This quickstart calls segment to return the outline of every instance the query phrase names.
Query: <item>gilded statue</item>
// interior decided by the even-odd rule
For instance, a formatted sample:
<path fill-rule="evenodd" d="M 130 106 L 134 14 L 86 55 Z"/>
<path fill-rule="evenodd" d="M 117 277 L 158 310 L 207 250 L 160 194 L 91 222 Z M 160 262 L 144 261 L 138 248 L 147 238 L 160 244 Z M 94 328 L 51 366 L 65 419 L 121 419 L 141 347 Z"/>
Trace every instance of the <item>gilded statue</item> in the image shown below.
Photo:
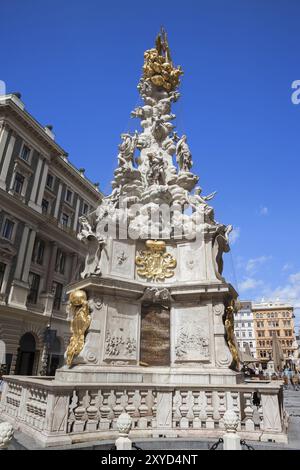
<path fill-rule="evenodd" d="M 69 367 L 72 365 L 74 357 L 78 355 L 82 350 L 84 345 L 85 339 L 85 334 L 90 325 L 91 319 L 89 312 L 89 309 L 86 292 L 82 290 L 76 290 L 70 293 L 69 302 L 70 310 L 73 316 L 71 323 L 71 330 L 72 334 L 66 353 L 67 360 L 67 364 Z"/>
<path fill-rule="evenodd" d="M 236 340 L 234 332 L 234 313 L 236 310 L 235 300 L 232 300 L 225 310 L 225 324 L 226 338 L 228 346 L 232 356 L 234 368 L 238 368 L 240 363 L 239 359 L 239 355 L 236 343 Z"/>
<path fill-rule="evenodd" d="M 147 249 L 148 250 L 141 251 L 136 258 L 136 264 L 138 267 L 137 272 L 140 276 L 145 277 L 150 280 L 156 281 L 160 281 L 168 278 L 173 277 L 175 268 L 177 264 L 176 260 L 170 253 L 166 253 L 166 246 L 164 241 L 160 240 L 147 240 L 145 244 Z"/>
<path fill-rule="evenodd" d="M 172 61 L 166 33 L 163 29 L 156 39 L 156 48 L 145 51 L 144 56 L 143 76 L 145 80 L 151 81 L 155 86 L 164 88 L 165 90 L 169 92 L 177 88 L 180 82 L 180 76 L 184 73 L 180 67 L 174 67 Z"/>

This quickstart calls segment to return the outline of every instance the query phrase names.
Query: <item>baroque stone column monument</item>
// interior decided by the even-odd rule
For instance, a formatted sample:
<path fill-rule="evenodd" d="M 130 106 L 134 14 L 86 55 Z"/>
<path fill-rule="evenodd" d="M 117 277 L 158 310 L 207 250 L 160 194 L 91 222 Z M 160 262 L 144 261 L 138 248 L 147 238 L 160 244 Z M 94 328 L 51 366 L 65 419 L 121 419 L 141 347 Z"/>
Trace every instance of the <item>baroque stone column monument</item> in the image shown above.
<path fill-rule="evenodd" d="M 145 51 L 143 71 L 138 87 L 142 102 L 130 115 L 140 120 L 141 130 L 121 135 L 111 192 L 94 212 L 80 219 L 81 230 L 78 236 L 88 248 L 82 279 L 69 287 L 70 301 L 71 337 L 63 367 L 57 370 L 55 378 L 7 377 L 0 408 L 3 417 L 47 446 L 116 437 L 118 416 L 127 412 L 132 419 L 132 436 L 220 436 L 224 430 L 223 416 L 227 410 L 233 410 L 239 418 L 239 434 L 244 438 L 286 440 L 281 391 L 279 384 L 244 384 L 240 371 L 239 356 L 233 329 L 237 292 L 223 277 L 223 254 L 229 251 L 229 236 L 232 226 L 216 222 L 211 201 L 216 193 L 204 196 L 198 183 L 199 177 L 192 172 L 193 162 L 186 135 L 179 136 L 175 130 L 175 116 L 171 107 L 180 97 L 178 90 L 182 69 L 173 64 L 166 35 L 163 30 L 157 37 L 155 48 Z M 253 407 L 252 394 L 259 389 L 261 397 L 260 407 Z"/>
<path fill-rule="evenodd" d="M 70 287 L 71 313 L 75 330 L 78 322 L 85 325 L 81 332 L 74 332 L 67 353 L 67 364 L 56 373 L 57 380 L 75 382 L 142 382 L 210 384 L 235 384 L 239 380 L 238 367 L 238 356 L 233 335 L 233 320 L 230 316 L 232 304 L 238 295 L 222 276 L 223 265 L 222 254 L 229 251 L 228 235 L 232 227 L 216 222 L 213 209 L 208 203 L 216 195 L 202 196 L 200 186 L 196 187 L 199 178 L 192 171 L 192 155 L 185 135 L 179 137 L 175 131 L 174 116 L 171 105 L 179 99 L 179 78 L 183 71 L 172 63 L 166 35 L 163 31 L 157 38 L 156 48 L 145 51 L 143 71 L 138 87 L 143 104 L 130 114 L 141 121 L 142 132 L 122 134 L 111 193 L 92 214 L 81 218 L 82 227 L 79 237 L 89 250 L 81 282 Z M 73 299 L 75 288 L 83 298 L 82 305 Z M 77 310 L 86 311 L 86 322 L 78 318 Z"/>

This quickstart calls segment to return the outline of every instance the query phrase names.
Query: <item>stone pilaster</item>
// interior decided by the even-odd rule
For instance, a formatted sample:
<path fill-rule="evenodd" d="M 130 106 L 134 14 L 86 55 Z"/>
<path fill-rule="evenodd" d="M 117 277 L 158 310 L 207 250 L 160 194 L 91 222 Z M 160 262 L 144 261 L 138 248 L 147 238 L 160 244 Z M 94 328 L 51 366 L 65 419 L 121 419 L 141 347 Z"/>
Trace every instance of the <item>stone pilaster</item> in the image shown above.
<path fill-rule="evenodd" d="M 9 166 L 15 143 L 16 137 L 15 133 L 13 132 L 10 137 L 6 153 L 4 157 L 4 159 L 0 175 L 0 188 L 6 190 L 7 187 L 6 182 L 7 175 Z"/>
<path fill-rule="evenodd" d="M 62 183 L 59 183 L 59 186 L 56 201 L 55 209 L 54 213 L 54 217 L 57 218 L 59 213 L 60 204 L 61 200 L 62 187 Z"/>
<path fill-rule="evenodd" d="M 28 238 L 30 227 L 27 225 L 25 225 L 22 237 L 21 242 L 18 253 L 17 262 L 14 277 L 15 279 L 19 280 L 21 279 L 23 266 L 25 254 Z"/>
<path fill-rule="evenodd" d="M 39 207 L 36 203 L 38 186 L 40 180 L 40 176 L 43 162 L 42 158 L 39 158 L 37 166 L 35 173 L 34 181 L 32 189 L 30 196 L 30 199 L 28 205 L 39 212 L 41 212 L 41 204 Z"/>
<path fill-rule="evenodd" d="M 22 281 L 26 283 L 28 282 L 28 278 L 31 262 L 33 249 L 36 235 L 36 231 L 35 230 L 31 230 L 29 237 L 28 242 L 25 260 L 24 259 L 24 264 L 22 276 Z"/>
<path fill-rule="evenodd" d="M 51 242 L 50 245 L 50 250 L 49 263 L 46 281 L 45 285 L 45 289 L 46 293 L 52 293 L 52 287 L 54 271 L 56 258 L 57 249 L 57 245 L 55 242 Z"/>
<path fill-rule="evenodd" d="M 0 166 L 2 161 L 5 158 L 4 151 L 5 146 L 7 141 L 9 130 L 9 126 L 8 128 L 7 124 L 3 124 L 0 133 Z"/>
<path fill-rule="evenodd" d="M 47 161 L 45 161 L 44 164 L 43 172 L 41 182 L 39 188 L 37 200 L 37 204 L 40 208 L 41 205 L 44 193 L 48 171 L 49 166 Z"/>

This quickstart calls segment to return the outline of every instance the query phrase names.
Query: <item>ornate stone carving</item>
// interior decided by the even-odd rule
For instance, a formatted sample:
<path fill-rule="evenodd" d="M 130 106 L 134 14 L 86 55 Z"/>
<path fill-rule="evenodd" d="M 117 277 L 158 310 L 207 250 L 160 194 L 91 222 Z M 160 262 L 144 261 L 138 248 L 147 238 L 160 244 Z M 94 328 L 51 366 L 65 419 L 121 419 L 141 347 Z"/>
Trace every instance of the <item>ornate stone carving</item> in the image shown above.
<path fill-rule="evenodd" d="M 10 423 L 6 422 L 2 422 L 1 424 L 0 422 L 0 450 L 6 449 L 8 446 L 13 437 L 14 431 L 13 427 Z"/>
<path fill-rule="evenodd" d="M 218 316 L 223 315 L 224 313 L 224 305 L 222 304 L 215 304 L 213 307 L 214 314 Z"/>
<path fill-rule="evenodd" d="M 239 423 L 239 418 L 233 409 L 228 409 L 224 414 L 223 419 L 224 425 L 226 432 L 231 433 L 236 433 Z"/>
<path fill-rule="evenodd" d="M 124 412 L 122 413 L 121 413 L 117 420 L 117 426 L 120 436 L 122 436 L 127 437 L 129 433 L 132 426 L 132 419 L 128 413 Z"/>
<path fill-rule="evenodd" d="M 117 257 L 117 264 L 120 265 L 124 264 L 127 261 L 128 257 L 128 255 L 127 257 L 124 250 L 122 250 L 122 251 L 118 253 L 116 259 Z"/>
<path fill-rule="evenodd" d="M 78 218 L 82 228 L 78 235 L 78 239 L 83 242 L 86 246 L 88 251 L 86 257 L 85 262 L 85 266 L 84 270 L 81 274 L 81 278 L 85 278 L 91 275 L 101 275 L 100 264 L 101 256 L 103 248 L 105 244 L 105 240 L 101 237 L 96 235 L 92 229 L 91 225 L 86 216 Z"/>
<path fill-rule="evenodd" d="M 177 335 L 175 349 L 176 357 L 180 359 L 191 359 L 191 353 L 195 351 L 204 359 L 209 358 L 209 344 L 208 337 L 204 333 L 201 328 L 195 325 L 187 325 L 180 328 Z"/>
<path fill-rule="evenodd" d="M 72 364 L 74 356 L 76 356 L 80 353 L 83 348 L 85 339 L 85 334 L 90 325 L 91 318 L 89 312 L 89 308 L 87 298 L 85 291 L 81 290 L 75 290 L 77 291 L 71 292 L 69 301 L 70 305 L 70 310 L 73 316 L 71 323 L 71 330 L 72 334 L 66 353 L 67 361 L 66 361 L 69 368 Z"/>
<path fill-rule="evenodd" d="M 145 277 L 154 281 L 158 281 L 163 280 L 167 278 L 173 277 L 174 273 L 177 263 L 174 257 L 170 254 L 165 252 L 166 246 L 164 241 L 148 240 L 146 243 L 147 251 L 141 251 L 139 255 L 136 258 L 136 264 L 138 267 L 137 272 L 140 276 Z"/>
<path fill-rule="evenodd" d="M 126 338 L 122 335 L 117 336 L 112 333 L 109 330 L 106 335 L 105 344 L 105 354 L 110 357 L 113 356 L 125 355 L 131 357 L 129 356 L 134 356 L 136 349 L 136 342 L 135 338 L 128 337 Z"/>
<path fill-rule="evenodd" d="M 167 288 L 147 287 L 145 290 L 143 295 L 141 299 L 141 302 L 146 303 L 156 303 L 167 304 L 170 302 L 171 298 L 170 292 Z"/>
<path fill-rule="evenodd" d="M 85 357 L 88 362 L 95 363 L 97 362 L 97 356 L 95 352 L 90 350 L 87 350 L 85 356 Z"/>

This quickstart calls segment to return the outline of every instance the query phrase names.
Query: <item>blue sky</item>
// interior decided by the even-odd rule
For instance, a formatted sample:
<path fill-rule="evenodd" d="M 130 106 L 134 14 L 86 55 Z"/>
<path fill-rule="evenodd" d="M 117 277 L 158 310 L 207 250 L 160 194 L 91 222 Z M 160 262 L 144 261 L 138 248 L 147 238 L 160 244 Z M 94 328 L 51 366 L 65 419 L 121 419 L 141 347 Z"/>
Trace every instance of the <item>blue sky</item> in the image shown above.
<path fill-rule="evenodd" d="M 99 183 L 104 192 L 110 192 L 110 183 L 116 163 L 117 148 L 120 132 L 135 129 L 136 123 L 130 119 L 130 112 L 138 102 L 137 85 L 143 61 L 143 51 L 153 46 L 155 36 L 162 23 L 167 30 L 174 61 L 185 70 L 181 88 L 182 97 L 176 106 L 178 132 L 187 134 L 194 161 L 194 171 L 199 174 L 204 193 L 219 191 L 214 202 L 217 220 L 235 225 L 235 238 L 231 253 L 225 260 L 227 278 L 239 289 L 241 298 L 254 299 L 277 297 L 283 300 L 293 300 L 300 308 L 299 207 L 300 106 L 291 102 L 292 82 L 300 78 L 298 46 L 300 42 L 300 2 L 296 0 L 190 0 L 180 1 L 172 0 L 144 2 L 133 0 L 125 1 L 70 0 L 43 2 L 36 0 L 11 0 L 1 3 L 1 79 L 5 81 L 8 92 L 20 91 L 27 108 L 42 124 L 53 124 L 57 140 L 69 153 L 71 161 L 79 167 L 85 167 L 87 176 Z"/>

